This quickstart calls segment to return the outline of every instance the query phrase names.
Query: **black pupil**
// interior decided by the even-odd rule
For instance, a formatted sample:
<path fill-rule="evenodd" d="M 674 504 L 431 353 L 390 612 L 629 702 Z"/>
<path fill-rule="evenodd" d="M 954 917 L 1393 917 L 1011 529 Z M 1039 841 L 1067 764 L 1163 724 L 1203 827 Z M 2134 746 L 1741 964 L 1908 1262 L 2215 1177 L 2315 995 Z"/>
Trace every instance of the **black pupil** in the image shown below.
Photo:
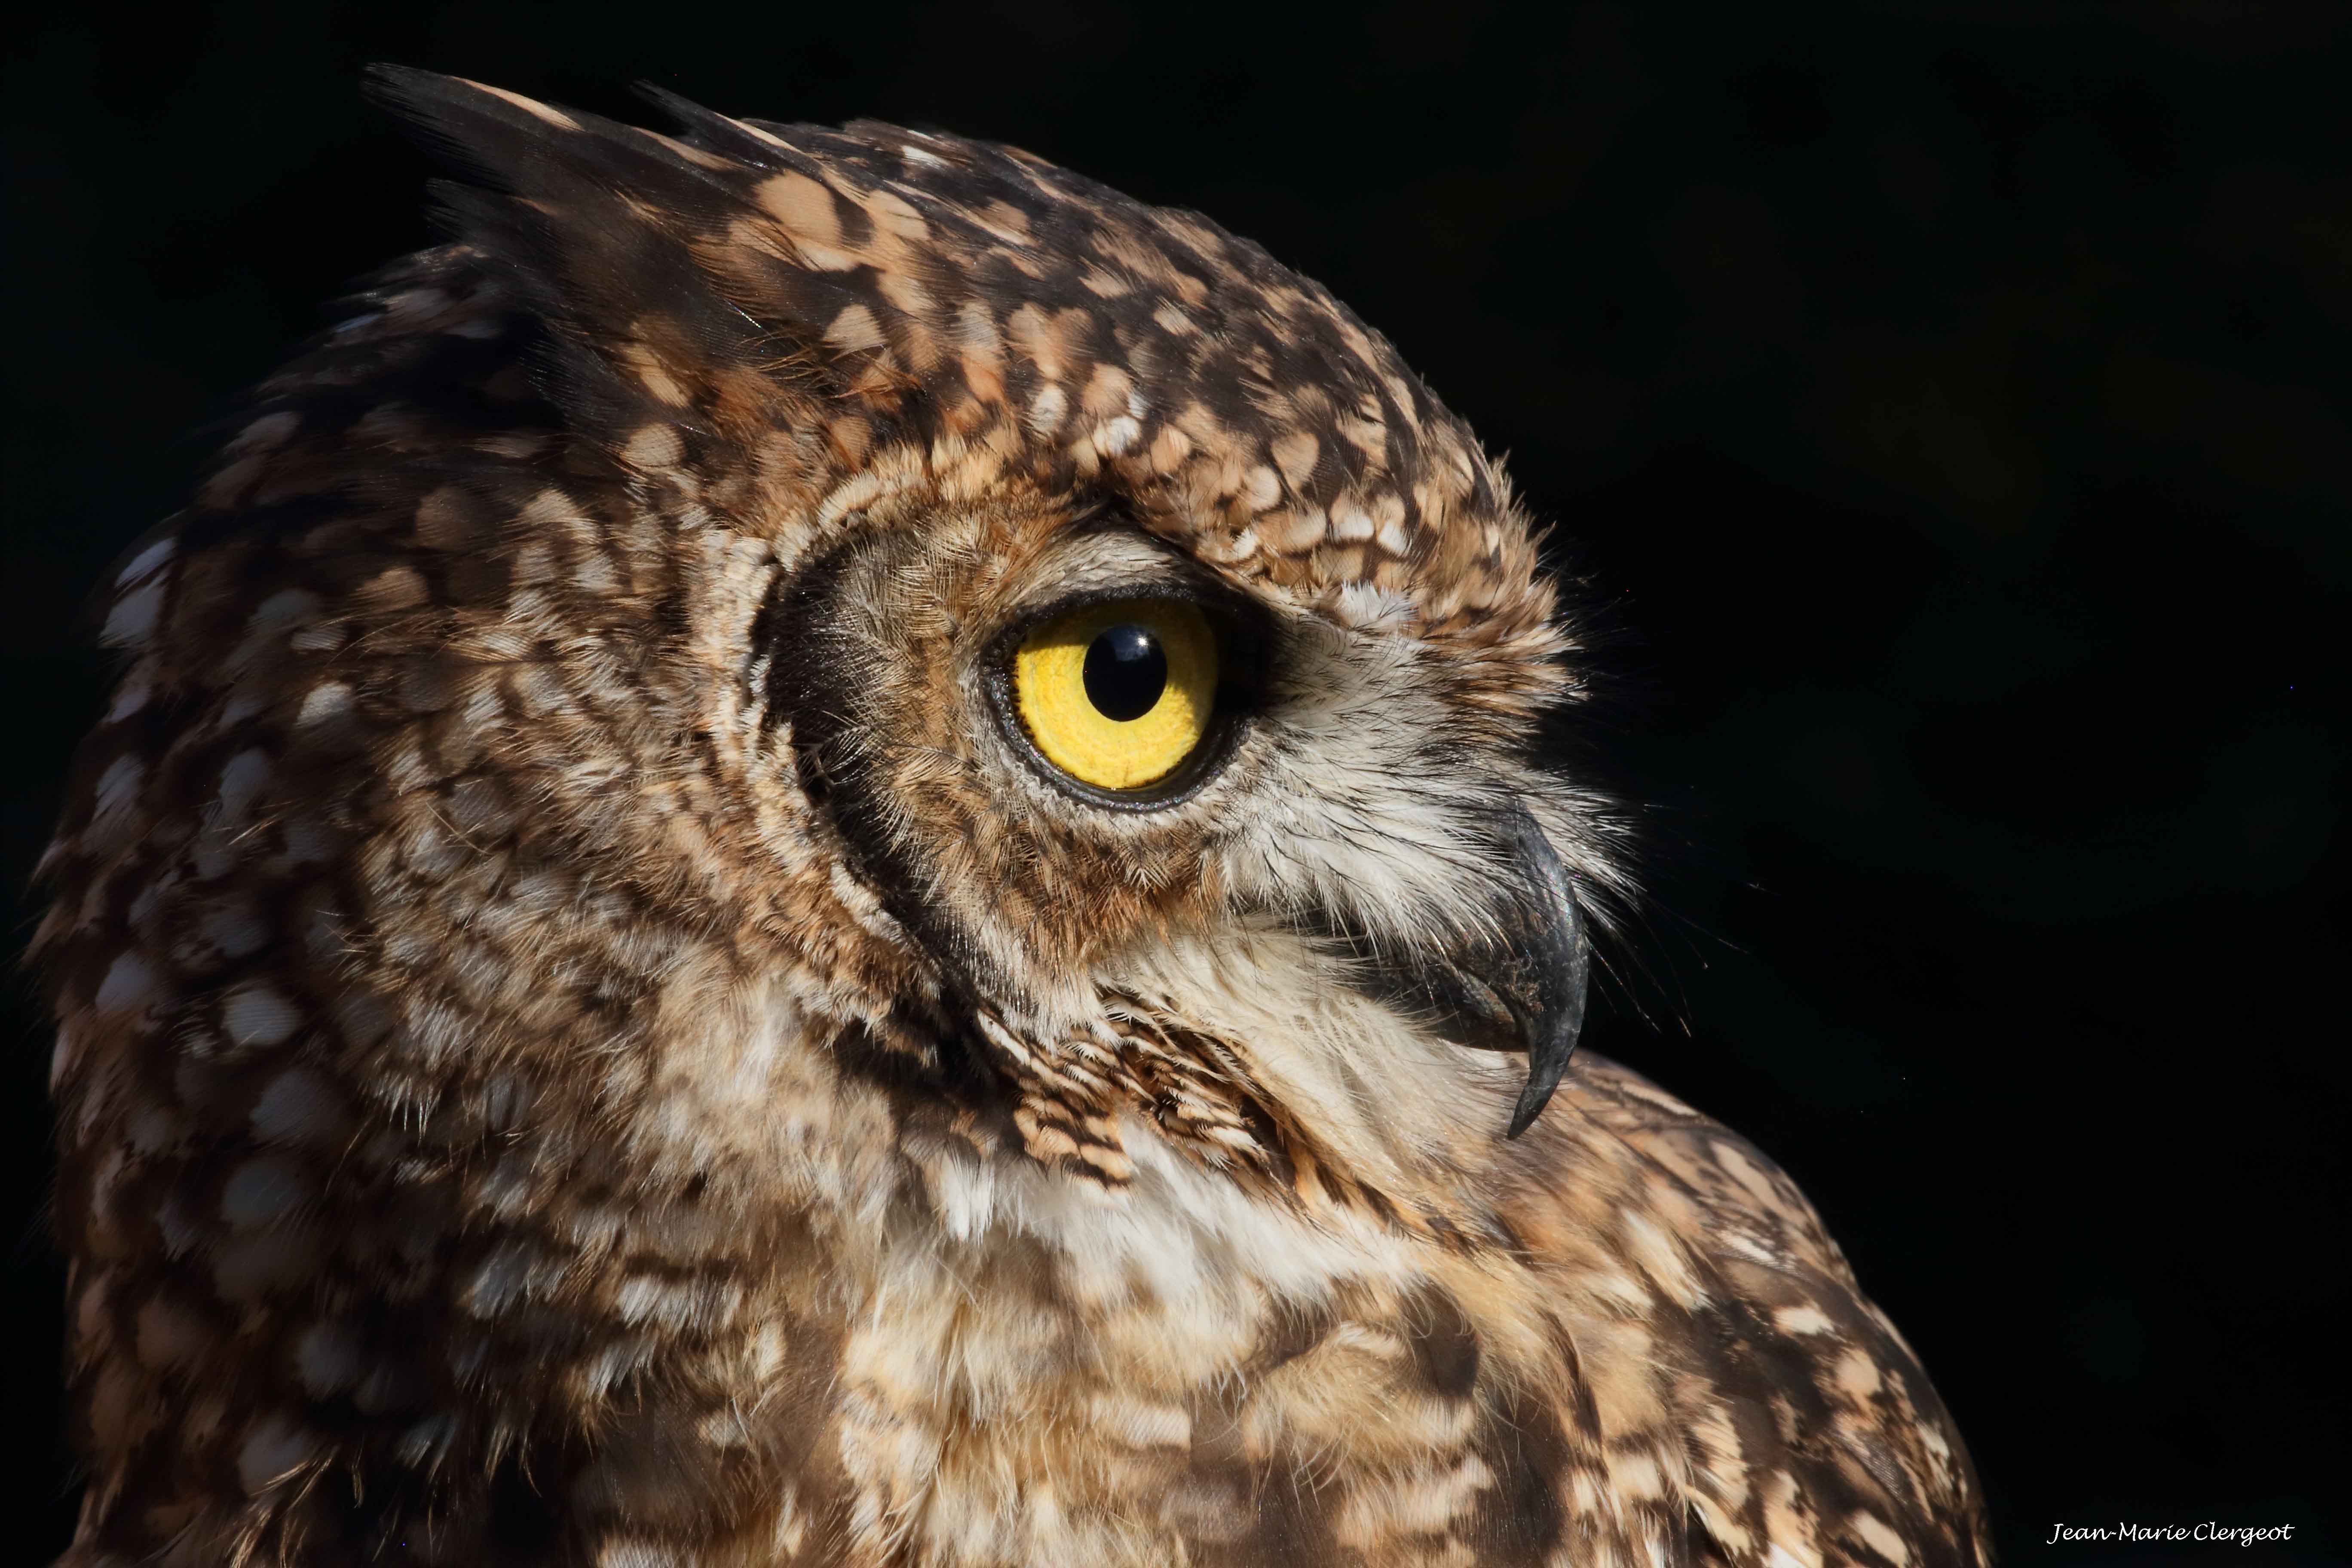
<path fill-rule="evenodd" d="M 1141 717 L 1154 709 L 1167 685 L 1168 667 L 1166 655 L 1158 638 L 1148 628 L 1131 622 L 1108 627 L 1095 637 L 1087 648 L 1083 666 L 1083 680 L 1087 698 L 1097 710 L 1113 721 L 1129 721 Z"/>

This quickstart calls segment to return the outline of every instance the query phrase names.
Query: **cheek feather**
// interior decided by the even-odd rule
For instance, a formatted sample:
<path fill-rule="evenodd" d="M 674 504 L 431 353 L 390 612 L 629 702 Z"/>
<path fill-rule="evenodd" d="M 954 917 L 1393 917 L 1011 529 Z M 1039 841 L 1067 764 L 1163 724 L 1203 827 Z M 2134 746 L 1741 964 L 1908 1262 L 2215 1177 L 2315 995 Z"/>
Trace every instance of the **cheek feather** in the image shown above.
<path fill-rule="evenodd" d="M 1243 1070 L 1276 1105 L 1313 1110 L 1304 1120 L 1333 1162 L 1398 1200 L 1451 1206 L 1447 1190 L 1461 1173 L 1488 1163 L 1499 1118 L 1516 1089 L 1511 1062 L 1487 1054 L 1463 1052 L 1350 988 L 1342 964 L 1289 932 L 1270 931 L 1170 940 L 1101 971 L 1104 989 L 1226 1044 Z"/>

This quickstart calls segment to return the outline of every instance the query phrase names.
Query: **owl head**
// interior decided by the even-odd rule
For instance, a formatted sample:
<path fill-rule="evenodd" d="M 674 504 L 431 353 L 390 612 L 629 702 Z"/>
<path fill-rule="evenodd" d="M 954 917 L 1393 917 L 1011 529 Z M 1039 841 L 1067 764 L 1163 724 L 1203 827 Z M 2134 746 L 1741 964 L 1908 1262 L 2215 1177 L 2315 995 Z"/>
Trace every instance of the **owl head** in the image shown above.
<path fill-rule="evenodd" d="M 676 132 L 644 132 L 454 79 L 384 71 L 376 88 L 458 172 L 437 194 L 453 243 L 394 268 L 271 383 L 190 508 L 132 553 L 114 588 L 105 635 L 131 661 L 53 856 L 61 1096 L 96 1164 L 81 1203 L 102 1237 L 123 1182 L 205 1215 L 315 1201 L 320 1149 L 352 1169 L 440 1170 L 455 1204 L 496 1206 L 486 1149 L 546 1131 L 628 1142 L 640 1177 L 783 1171 L 808 1151 L 929 1141 L 1120 1189 L 1144 1164 L 1441 1231 L 1479 1223 L 1458 1189 L 1537 1121 L 1578 1037 L 1592 918 L 1622 879 L 1604 803 L 1538 759 L 1538 728 L 1581 692 L 1575 640 L 1501 470 L 1383 342 L 1323 290 L 1195 214 L 1150 207 L 1011 149 L 863 122 L 838 131 L 729 120 L 665 97 Z M 317 1260 L 291 1221 L 219 1246 L 226 1291 L 259 1299 Z"/>

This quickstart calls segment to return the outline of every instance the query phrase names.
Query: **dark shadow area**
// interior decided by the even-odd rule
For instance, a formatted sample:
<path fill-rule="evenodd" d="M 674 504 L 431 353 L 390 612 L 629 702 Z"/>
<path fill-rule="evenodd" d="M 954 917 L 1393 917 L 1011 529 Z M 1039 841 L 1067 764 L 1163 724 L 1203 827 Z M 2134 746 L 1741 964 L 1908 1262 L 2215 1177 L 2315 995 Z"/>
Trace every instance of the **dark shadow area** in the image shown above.
<path fill-rule="evenodd" d="M 2347 592 L 2352 580 L 2352 31 L 2333 6 L 1951 4 L 1111 11 L 1091 6 L 225 5 L 21 22 L 7 45 L 6 600 L 0 641 L 14 724 L 0 804 L 0 878 L 22 892 L 103 675 L 79 608 L 110 558 L 178 501 L 220 417 L 350 277 L 425 240 L 425 161 L 359 100 L 357 68 L 375 58 L 436 68 L 650 123 L 626 85 L 644 77 L 722 110 L 782 119 L 890 118 L 1013 142 L 1150 200 L 1200 208 L 1333 288 L 1481 430 L 1589 585 L 1612 690 L 1581 737 L 1646 808 L 1655 898 L 1643 930 L 1614 951 L 1591 1039 L 1753 1137 L 1794 1173 L 1933 1373 L 1977 1453 L 2011 1563 L 2207 1562 L 2233 1549 L 2045 1546 L 2053 1523 L 2294 1523 L 2294 1544 L 2233 1550 L 2247 1565 L 2342 1561 L 2347 1531 L 2345 1048 Z M 23 984 L 10 988 L 1 1161 L 8 1425 L 31 1442 L 9 1554 L 44 1562 L 72 1524 L 55 1386 L 63 1276 L 44 1239 L 48 1035 Z"/>

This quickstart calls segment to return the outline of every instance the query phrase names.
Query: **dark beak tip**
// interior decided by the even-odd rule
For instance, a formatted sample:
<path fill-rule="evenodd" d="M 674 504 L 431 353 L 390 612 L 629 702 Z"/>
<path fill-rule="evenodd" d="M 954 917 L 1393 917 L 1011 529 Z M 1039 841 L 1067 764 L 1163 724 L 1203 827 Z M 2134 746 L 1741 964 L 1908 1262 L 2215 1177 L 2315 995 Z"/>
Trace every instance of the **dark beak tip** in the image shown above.
<path fill-rule="evenodd" d="M 1507 1139 L 1517 1140 L 1543 1115 L 1570 1064 L 1580 1030 L 1580 1016 L 1568 1020 L 1569 1027 L 1560 1030 L 1548 1045 L 1530 1052 L 1529 1076 L 1517 1097 L 1506 1133 Z"/>
<path fill-rule="evenodd" d="M 1542 1115 L 1567 1071 L 1580 1038 L 1586 1008 L 1591 952 L 1571 876 L 1533 820 L 1523 817 L 1517 826 L 1517 850 L 1541 910 L 1528 927 L 1532 940 L 1518 960 L 1535 967 L 1541 1001 L 1529 1019 L 1528 1077 L 1517 1099 L 1505 1137 L 1516 1141 Z"/>

